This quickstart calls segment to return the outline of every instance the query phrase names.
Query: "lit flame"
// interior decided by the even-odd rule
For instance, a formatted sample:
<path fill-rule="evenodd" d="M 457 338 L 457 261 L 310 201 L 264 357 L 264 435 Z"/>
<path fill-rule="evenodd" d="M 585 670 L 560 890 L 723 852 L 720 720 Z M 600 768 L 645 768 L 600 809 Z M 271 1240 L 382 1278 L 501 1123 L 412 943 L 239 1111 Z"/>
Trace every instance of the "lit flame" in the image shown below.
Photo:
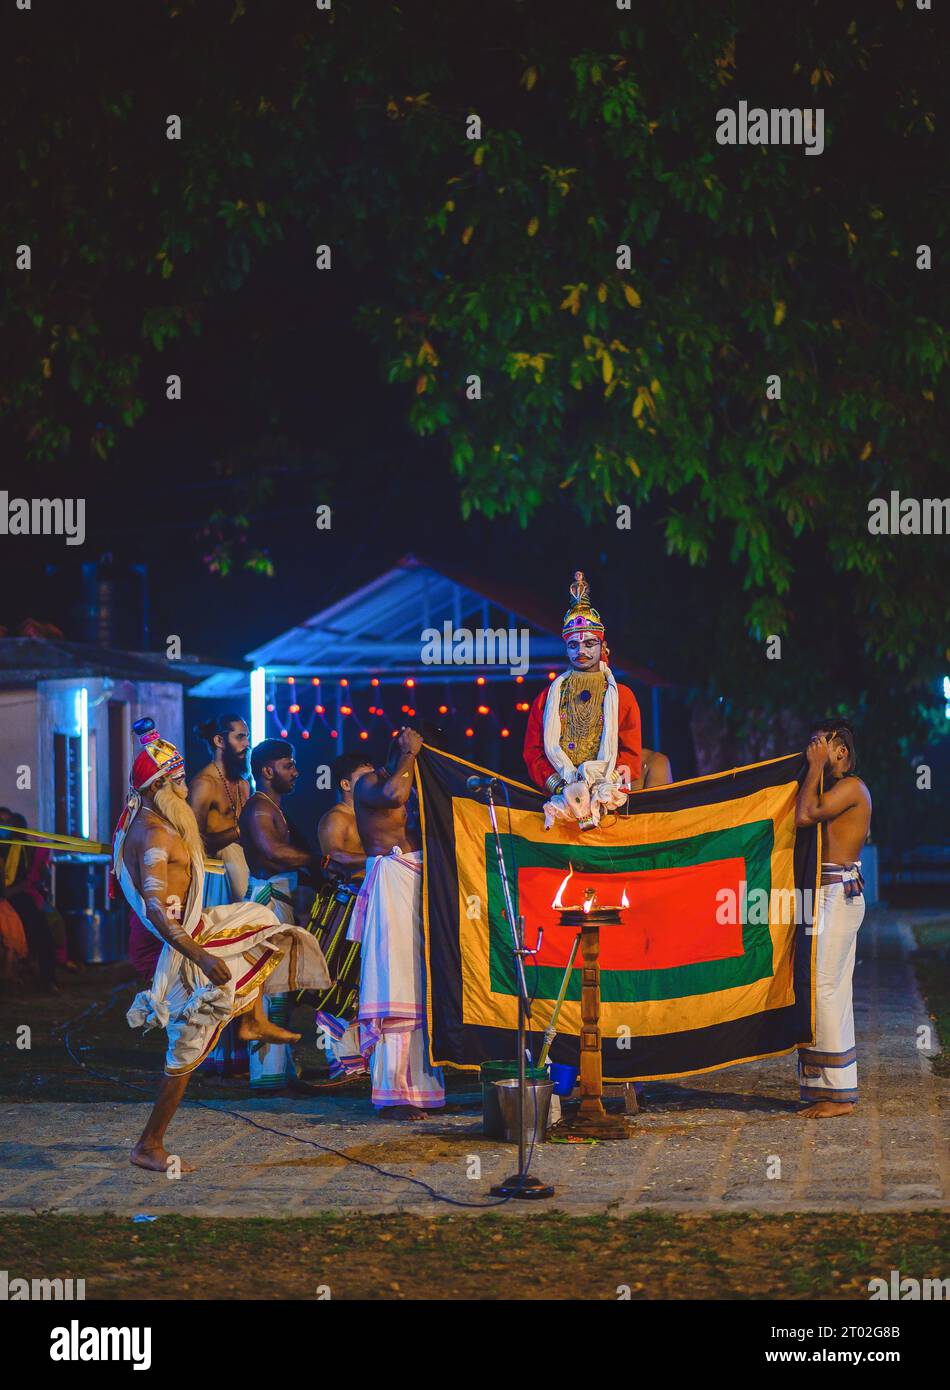
<path fill-rule="evenodd" d="M 562 910 L 563 906 L 562 899 L 563 893 L 570 879 L 573 875 L 573 866 L 569 862 L 569 871 L 562 881 L 558 889 L 552 904 L 553 910 Z"/>
<path fill-rule="evenodd" d="M 553 911 L 577 911 L 576 907 L 565 906 L 563 899 L 568 885 L 574 874 L 573 864 L 569 864 L 569 870 L 561 882 L 551 904 Z M 578 908 L 588 915 L 598 904 L 597 895 L 595 888 L 589 887 L 584 890 L 583 901 Z M 629 908 L 630 902 L 625 885 L 622 894 L 622 898 L 618 908 L 623 909 Z"/>

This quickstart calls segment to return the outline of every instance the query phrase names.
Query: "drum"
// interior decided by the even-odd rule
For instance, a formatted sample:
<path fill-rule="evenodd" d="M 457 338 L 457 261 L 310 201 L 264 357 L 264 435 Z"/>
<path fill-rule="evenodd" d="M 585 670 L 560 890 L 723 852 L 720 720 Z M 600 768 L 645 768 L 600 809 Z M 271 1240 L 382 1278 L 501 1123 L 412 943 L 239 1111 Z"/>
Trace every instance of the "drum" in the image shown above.
<path fill-rule="evenodd" d="M 306 929 L 314 935 L 325 957 L 332 983 L 328 989 L 308 992 L 308 1001 L 319 1011 L 347 1021 L 355 1019 L 358 1010 L 360 975 L 360 945 L 345 938 L 360 885 L 337 880 L 324 883 L 316 895 Z"/>

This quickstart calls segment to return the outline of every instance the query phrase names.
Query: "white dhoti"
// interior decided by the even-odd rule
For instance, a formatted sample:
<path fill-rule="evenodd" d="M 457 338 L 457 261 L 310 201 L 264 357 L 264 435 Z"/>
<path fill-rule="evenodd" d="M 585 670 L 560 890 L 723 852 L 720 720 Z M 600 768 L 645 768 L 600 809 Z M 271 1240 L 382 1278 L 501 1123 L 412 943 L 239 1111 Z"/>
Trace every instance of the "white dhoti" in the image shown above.
<path fill-rule="evenodd" d="M 844 1104 L 858 1101 L 852 981 L 856 950 L 856 938 L 865 914 L 865 901 L 862 894 L 847 898 L 841 881 L 822 884 L 818 892 L 815 1039 L 814 1046 L 798 1049 L 798 1068 L 801 1099 L 811 1102 L 830 1101 Z"/>
<path fill-rule="evenodd" d="M 297 1079 L 297 1071 L 290 1044 L 277 1043 L 265 1045 L 252 1051 L 249 1058 L 250 1084 L 254 1091 L 280 1089 Z M 295 871 L 260 879 L 249 876 L 246 892 L 247 899 L 268 906 L 280 921 L 288 925 L 294 925 L 293 895 L 297 887 L 298 877 Z M 265 1010 L 270 1021 L 281 1027 L 289 1027 L 292 1001 L 289 994 L 272 991 L 264 1001 Z"/>
<path fill-rule="evenodd" d="M 245 856 L 239 843 L 235 842 L 224 847 L 218 854 L 225 866 L 225 873 L 205 872 L 203 892 L 203 909 L 241 902 L 245 896 L 249 874 Z M 246 1043 L 237 1038 L 236 1029 L 228 1026 L 222 1032 L 215 1046 L 202 1065 L 202 1071 L 228 1076 L 247 1072 L 249 1065 Z"/>
<path fill-rule="evenodd" d="M 426 1027 L 425 988 L 421 915 L 422 852 L 404 854 L 396 847 L 386 856 L 370 856 L 347 939 L 361 941 L 361 967 L 359 1019 L 361 1052 L 370 1059 L 373 1104 L 379 1108 L 398 1105 L 419 1108 L 442 1108 L 445 1096 L 442 1070 L 430 1065 Z"/>
<path fill-rule="evenodd" d="M 222 1030 L 232 1018 L 251 1010 L 260 994 L 281 993 L 290 989 L 328 986 L 329 978 L 323 955 L 314 939 L 301 928 L 283 926 L 272 911 L 253 902 L 205 909 L 190 934 L 196 943 L 229 966 L 230 982 L 220 986 L 211 984 L 196 965 L 167 943 L 159 957 L 150 989 L 137 994 L 126 1016 L 131 1027 L 164 1027 L 168 1041 L 165 1070 L 169 1076 L 191 1073 L 212 1050 Z"/>

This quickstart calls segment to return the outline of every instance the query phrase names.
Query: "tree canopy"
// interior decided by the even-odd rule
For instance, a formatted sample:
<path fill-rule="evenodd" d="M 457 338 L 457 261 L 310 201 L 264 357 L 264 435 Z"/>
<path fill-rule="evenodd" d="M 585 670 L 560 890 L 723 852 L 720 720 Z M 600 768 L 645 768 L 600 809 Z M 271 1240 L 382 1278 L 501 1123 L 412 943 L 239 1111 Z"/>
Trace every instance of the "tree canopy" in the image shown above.
<path fill-rule="evenodd" d="M 871 497 L 933 497 L 941 486 L 946 417 L 939 386 L 947 365 L 947 172 L 937 143 L 946 114 L 946 63 L 933 16 L 902 0 L 845 8 L 831 1 L 776 9 L 753 0 L 560 7 L 515 0 L 470 6 L 335 0 L 329 10 L 248 0 L 167 0 L 94 24 L 78 6 L 24 16 L 2 102 L 3 138 L 18 167 L 1 213 L 8 258 L 0 315 L 6 349 L 1 401 L 29 464 L 109 467 L 118 439 L 142 428 L 162 395 L 173 342 L 200 333 L 210 304 L 241 290 L 254 266 L 294 245 L 300 277 L 346 269 L 364 289 L 352 307 L 366 333 L 366 358 L 355 365 L 370 394 L 380 373 L 402 396 L 413 428 L 440 441 L 460 484 L 462 515 L 514 516 L 527 527 L 553 497 L 567 497 L 587 524 L 616 532 L 618 506 L 656 508 L 668 551 L 701 568 L 726 558 L 743 597 L 734 619 L 755 640 L 788 632 L 801 617 L 796 588 L 819 557 L 841 580 L 850 627 L 869 656 L 913 681 L 936 674 L 945 656 L 948 575 L 945 538 L 868 534 Z M 743 101 L 767 108 L 823 108 L 825 149 L 717 144 L 717 111 Z M 241 511 L 213 518 L 209 563 L 228 568 Z M 254 454 L 245 463 L 249 497 L 268 481 Z M 255 370 L 267 348 L 248 336 L 241 371 Z M 14 248 L 27 245 L 33 268 L 13 270 Z M 332 269 L 318 270 L 317 247 L 329 247 Z M 167 139 L 169 116 L 181 117 L 181 139 Z M 245 563 L 266 570 L 270 560 L 251 549 Z"/>

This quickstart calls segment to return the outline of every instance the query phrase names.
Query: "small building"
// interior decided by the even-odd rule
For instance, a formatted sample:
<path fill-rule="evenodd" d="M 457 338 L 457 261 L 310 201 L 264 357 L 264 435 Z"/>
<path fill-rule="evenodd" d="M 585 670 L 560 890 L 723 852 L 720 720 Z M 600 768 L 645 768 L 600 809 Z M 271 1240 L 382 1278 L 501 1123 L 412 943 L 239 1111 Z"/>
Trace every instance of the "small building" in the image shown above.
<path fill-rule="evenodd" d="M 446 749 L 477 763 L 523 780 L 521 749 L 529 706 L 537 691 L 565 667 L 565 648 L 560 635 L 563 610 L 548 609 L 514 582 L 494 582 L 454 572 L 410 554 L 379 576 L 248 653 L 246 670 L 217 671 L 188 690 L 188 698 L 248 716 L 253 743 L 265 738 L 285 738 L 294 744 L 303 775 L 292 808 L 309 830 L 313 816 L 330 802 L 325 780 L 313 782 L 312 768 L 323 769 L 343 752 L 365 748 L 369 762 L 382 762 L 395 728 L 420 717 L 443 727 Z M 680 731 L 681 709 L 674 700 L 676 730 L 665 725 L 664 699 L 675 694 L 673 686 L 611 643 L 611 665 L 618 678 L 632 686 L 641 708 L 644 743 L 671 753 L 682 777 L 690 774 L 676 754 L 688 741 Z M 500 638 L 490 652 L 477 642 L 478 634 L 518 634 L 517 651 L 500 649 Z M 471 634 L 472 645 L 452 647 L 449 634 Z"/>
<path fill-rule="evenodd" d="M 180 745 L 184 736 L 183 687 L 195 678 L 184 668 L 180 673 L 162 656 L 113 650 L 95 645 L 31 637 L 0 638 L 0 803 L 24 815 L 30 827 L 107 843 L 126 799 L 132 748 L 131 727 L 138 717 L 153 716 L 163 736 Z"/>

